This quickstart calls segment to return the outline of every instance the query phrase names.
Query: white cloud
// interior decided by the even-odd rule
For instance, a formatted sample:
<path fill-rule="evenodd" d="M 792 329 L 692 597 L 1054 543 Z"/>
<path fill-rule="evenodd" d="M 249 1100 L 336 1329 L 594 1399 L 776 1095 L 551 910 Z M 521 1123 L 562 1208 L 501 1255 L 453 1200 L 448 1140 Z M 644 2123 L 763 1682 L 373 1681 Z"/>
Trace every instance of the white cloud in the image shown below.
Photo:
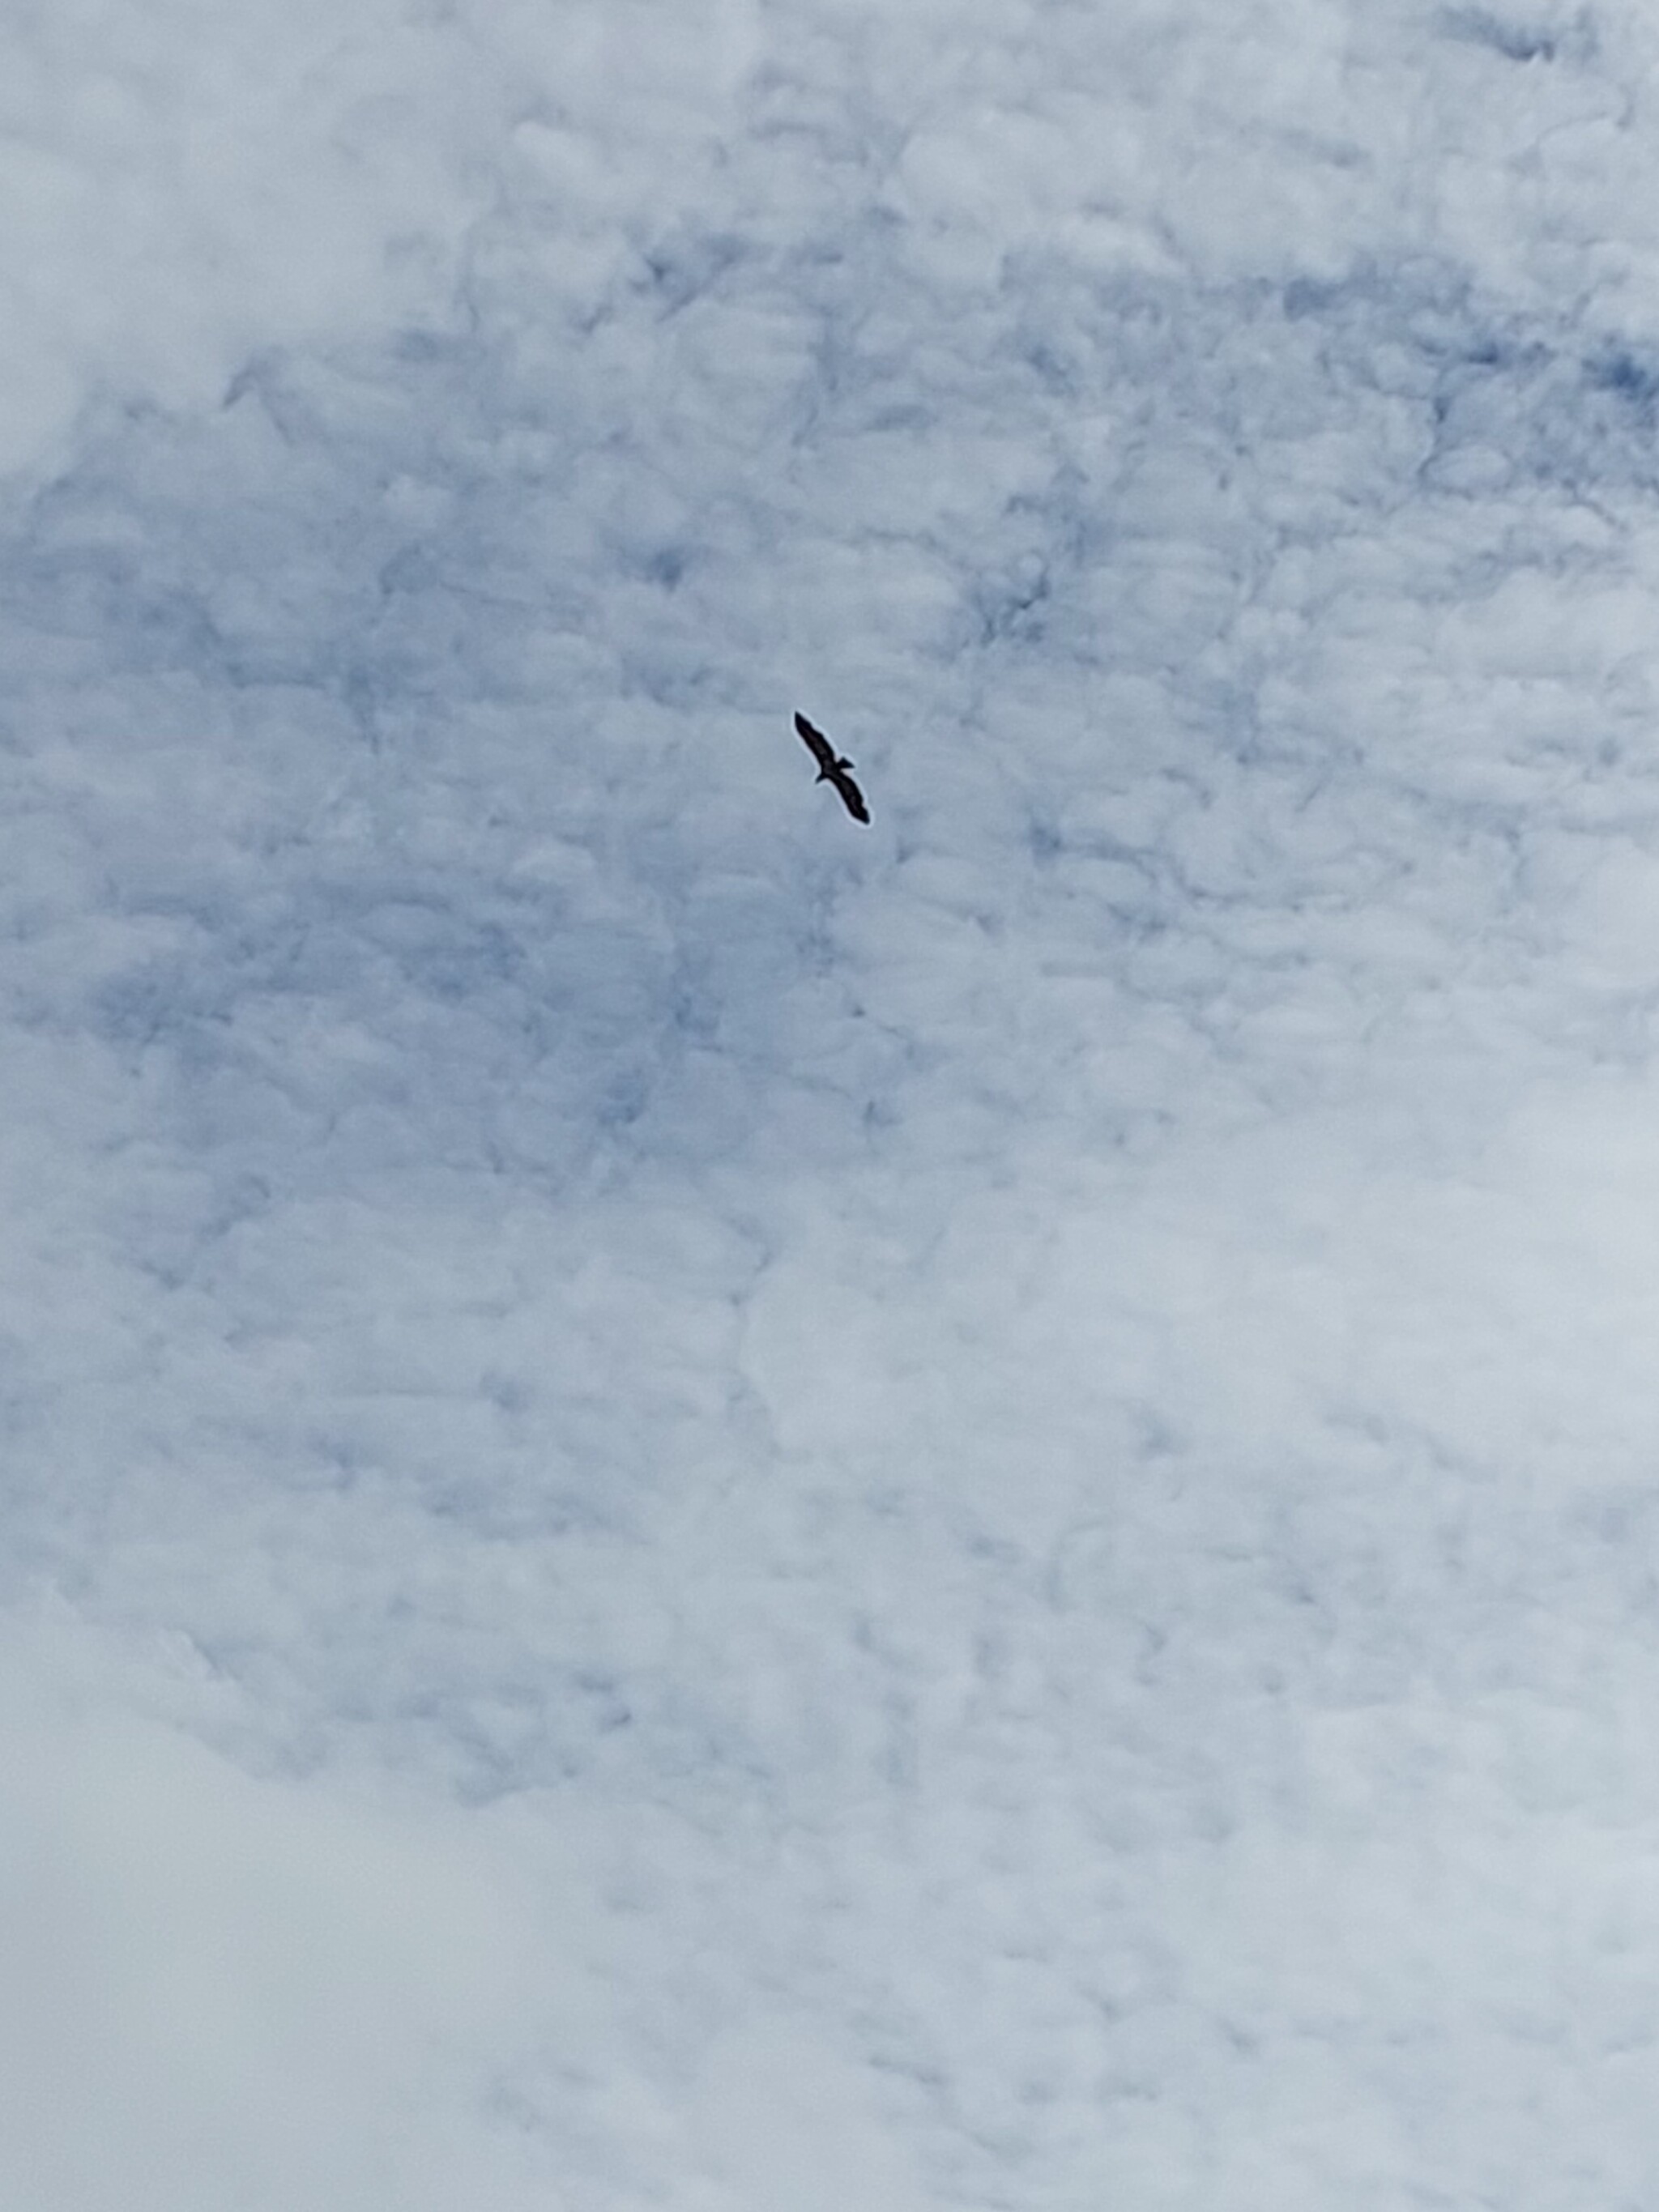
<path fill-rule="evenodd" d="M 1205 8 L 500 7 L 75 10 L 9 27 L 0 551 L 0 1419 L 4 1424 L 6 2095 L 0 2191 L 42 2212 L 331 2206 L 1035 2207 L 1620 2203 L 1645 2175 L 1653 1594 L 1650 544 L 1658 372 L 1649 304 L 1650 24 L 1638 14 Z M 849 823 L 789 731 L 799 705 L 856 759 L 875 821 Z"/>

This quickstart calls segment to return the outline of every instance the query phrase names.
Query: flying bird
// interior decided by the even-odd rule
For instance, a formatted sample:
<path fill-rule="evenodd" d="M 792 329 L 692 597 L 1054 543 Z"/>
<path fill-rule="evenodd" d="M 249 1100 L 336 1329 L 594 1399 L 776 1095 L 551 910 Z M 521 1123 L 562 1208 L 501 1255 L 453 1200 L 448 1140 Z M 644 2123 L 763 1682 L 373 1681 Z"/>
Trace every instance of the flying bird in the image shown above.
<path fill-rule="evenodd" d="M 864 796 L 850 773 L 854 763 L 845 757 L 838 757 L 830 741 L 799 711 L 793 716 L 795 728 L 819 764 L 817 781 L 830 781 L 854 820 L 867 824 L 871 818 Z"/>

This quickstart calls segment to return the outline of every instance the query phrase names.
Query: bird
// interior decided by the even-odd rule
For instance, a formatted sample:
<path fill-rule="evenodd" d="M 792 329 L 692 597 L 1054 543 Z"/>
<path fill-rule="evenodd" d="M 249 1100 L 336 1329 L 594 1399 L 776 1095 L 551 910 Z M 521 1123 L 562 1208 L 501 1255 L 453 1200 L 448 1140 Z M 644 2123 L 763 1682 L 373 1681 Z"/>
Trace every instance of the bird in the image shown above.
<path fill-rule="evenodd" d="M 862 793 L 849 772 L 854 764 L 848 757 L 837 756 L 831 743 L 798 710 L 793 716 L 795 728 L 819 764 L 817 781 L 830 781 L 842 798 L 850 815 L 858 822 L 868 824 L 871 817 Z"/>

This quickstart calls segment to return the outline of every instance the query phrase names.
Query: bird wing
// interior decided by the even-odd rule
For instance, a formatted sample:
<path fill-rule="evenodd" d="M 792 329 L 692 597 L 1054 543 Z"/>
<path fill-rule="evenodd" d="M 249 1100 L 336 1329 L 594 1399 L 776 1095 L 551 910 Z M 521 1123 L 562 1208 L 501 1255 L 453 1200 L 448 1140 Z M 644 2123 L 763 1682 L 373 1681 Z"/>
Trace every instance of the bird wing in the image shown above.
<path fill-rule="evenodd" d="M 793 716 L 795 728 L 822 768 L 833 773 L 836 767 L 836 757 L 833 748 L 823 734 L 799 711 Z"/>
<path fill-rule="evenodd" d="M 852 816 L 860 822 L 867 824 L 870 820 L 868 808 L 860 787 L 845 769 L 838 766 L 832 771 L 831 779 Z"/>

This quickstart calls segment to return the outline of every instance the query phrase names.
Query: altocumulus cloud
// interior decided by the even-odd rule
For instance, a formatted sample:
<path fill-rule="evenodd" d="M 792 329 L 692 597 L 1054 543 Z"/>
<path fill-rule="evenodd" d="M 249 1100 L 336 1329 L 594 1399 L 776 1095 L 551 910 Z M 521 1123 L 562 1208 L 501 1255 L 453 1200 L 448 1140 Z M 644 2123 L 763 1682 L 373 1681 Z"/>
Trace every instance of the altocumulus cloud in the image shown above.
<path fill-rule="evenodd" d="M 1655 579 L 1659 354 L 1654 26 L 1640 9 L 926 4 L 201 7 L 182 1 L 17 19 L 7 28 L 0 537 L 0 1408 L 4 1422 L 0 2196 L 44 2212 L 678 2207 L 1196 2209 L 1636 2203 L 1652 2185 L 1656 1630 Z M 794 708 L 858 761 L 867 831 L 811 790 Z"/>

